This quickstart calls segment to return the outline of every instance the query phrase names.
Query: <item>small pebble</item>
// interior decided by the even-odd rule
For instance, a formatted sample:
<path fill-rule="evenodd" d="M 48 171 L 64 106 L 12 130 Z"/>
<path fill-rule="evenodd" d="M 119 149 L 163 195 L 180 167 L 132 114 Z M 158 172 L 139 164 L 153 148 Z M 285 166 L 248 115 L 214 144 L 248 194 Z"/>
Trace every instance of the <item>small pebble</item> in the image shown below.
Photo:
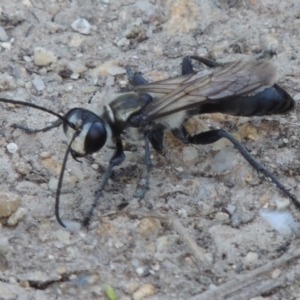
<path fill-rule="evenodd" d="M 7 50 L 11 50 L 11 45 L 13 45 L 9 42 L 2 42 L 1 45 L 0 43 L 1 47 Z"/>
<path fill-rule="evenodd" d="M 45 89 L 45 85 L 41 77 L 39 76 L 35 76 L 35 77 L 32 81 L 33 84 L 37 91 L 41 91 Z"/>
<path fill-rule="evenodd" d="M 118 47 L 123 47 L 128 46 L 130 45 L 130 41 L 125 37 L 122 38 L 116 43 Z"/>
<path fill-rule="evenodd" d="M 32 168 L 30 164 L 26 162 L 22 161 L 15 163 L 14 166 L 15 169 L 19 174 L 24 175 L 28 175 L 32 170 Z"/>
<path fill-rule="evenodd" d="M 99 169 L 99 165 L 97 164 L 92 164 L 91 168 L 92 166 L 92 169 L 97 170 Z"/>
<path fill-rule="evenodd" d="M 50 190 L 56 190 L 58 185 L 58 179 L 54 177 L 51 177 L 49 181 L 48 186 Z"/>
<path fill-rule="evenodd" d="M 65 230 L 60 230 L 60 229 L 56 231 L 53 234 L 57 239 L 63 243 L 68 244 L 69 244 L 70 240 L 70 232 L 69 232 Z"/>
<path fill-rule="evenodd" d="M 40 66 L 48 66 L 48 65 L 57 61 L 57 57 L 54 56 L 53 52 L 47 50 L 41 47 L 36 47 L 34 50 L 34 61 L 35 65 Z"/>
<path fill-rule="evenodd" d="M 278 198 L 276 200 L 275 199 L 276 207 L 278 210 L 282 210 L 287 209 L 290 205 L 290 200 L 287 198 Z"/>
<path fill-rule="evenodd" d="M 22 218 L 27 214 L 27 209 L 20 207 L 19 207 L 16 212 L 11 215 L 8 220 L 7 223 L 9 226 L 13 226 L 17 225 Z"/>
<path fill-rule="evenodd" d="M 57 273 L 60 275 L 66 274 L 67 272 L 66 268 L 62 266 L 58 266 L 56 269 Z"/>
<path fill-rule="evenodd" d="M 178 216 L 180 216 L 182 218 L 187 218 L 188 216 L 188 212 L 184 209 L 179 209 L 178 212 Z"/>
<path fill-rule="evenodd" d="M 6 237 L 2 236 L 0 236 L 0 254 L 4 254 L 8 253 L 10 249 L 10 245 L 8 239 Z"/>
<path fill-rule="evenodd" d="M 215 173 L 220 173 L 231 169 L 235 160 L 235 149 L 232 147 L 224 147 L 215 155 L 211 164 L 211 171 Z"/>
<path fill-rule="evenodd" d="M 235 206 L 231 204 L 229 204 L 226 208 L 228 212 L 232 215 L 236 210 L 236 206 Z"/>
<path fill-rule="evenodd" d="M 280 233 L 284 235 L 290 235 L 294 233 L 299 234 L 300 230 L 300 223 L 295 221 L 290 211 L 274 211 L 267 209 L 260 209 L 259 212 L 261 217 L 267 221 L 273 229 L 277 230 Z"/>
<path fill-rule="evenodd" d="M 137 226 L 137 232 L 144 237 L 148 237 L 152 235 L 157 235 L 161 229 L 162 227 L 160 222 L 158 219 L 150 218 L 143 218 L 139 223 Z"/>
<path fill-rule="evenodd" d="M 42 159 L 46 159 L 51 157 L 51 152 L 45 151 L 40 153 L 40 158 Z"/>
<path fill-rule="evenodd" d="M 107 71 L 110 75 L 114 76 L 122 74 L 126 74 L 126 70 L 125 68 L 113 65 L 111 66 L 109 66 L 107 70 Z"/>
<path fill-rule="evenodd" d="M 18 148 L 17 144 L 13 143 L 9 143 L 6 147 L 8 151 L 8 152 L 12 154 L 17 152 L 19 148 Z"/>
<path fill-rule="evenodd" d="M 72 72 L 76 74 L 80 74 L 86 71 L 87 69 L 86 65 L 85 64 L 82 60 L 77 60 L 69 62 L 68 67 Z"/>
<path fill-rule="evenodd" d="M 1 74 L 0 75 L 0 89 L 1 91 L 10 90 L 14 90 L 17 86 L 17 85 L 14 78 L 11 76 L 4 73 L 3 73 Z"/>
<path fill-rule="evenodd" d="M 133 299 L 134 300 L 142 300 L 155 294 L 156 293 L 156 289 L 153 285 L 149 284 L 144 284 L 132 295 Z"/>
<path fill-rule="evenodd" d="M 140 284 L 138 283 L 140 282 L 134 281 L 130 283 L 125 287 L 125 293 L 130 294 L 134 293 L 139 287 Z"/>
<path fill-rule="evenodd" d="M 0 193 L 0 218 L 3 217 L 8 217 L 18 209 L 21 202 L 21 198 L 17 195 L 12 193 L 2 193 L 4 192 Z"/>
<path fill-rule="evenodd" d="M 6 33 L 5 29 L 1 26 L 0 27 L 0 41 L 2 42 L 4 42 L 8 41 L 8 37 L 9 38 L 7 34 Z"/>
<path fill-rule="evenodd" d="M 280 276 L 281 272 L 281 270 L 277 268 L 278 269 L 274 269 L 271 274 L 272 279 L 276 279 Z"/>
<path fill-rule="evenodd" d="M 190 166 L 195 164 L 198 160 L 198 152 L 196 148 L 191 146 L 189 147 L 185 147 L 183 150 L 183 161 L 185 165 L 186 166 Z"/>
<path fill-rule="evenodd" d="M 136 269 L 136 273 L 140 276 L 144 274 L 144 268 L 142 267 L 140 267 Z"/>
<path fill-rule="evenodd" d="M 114 77 L 110 75 L 108 76 L 107 77 L 105 83 L 106 86 L 110 86 L 114 85 Z"/>
<path fill-rule="evenodd" d="M 217 212 L 219 213 L 216 213 L 215 219 L 223 223 L 225 223 L 229 221 L 229 215 L 227 213 L 221 212 Z"/>
<path fill-rule="evenodd" d="M 156 252 L 165 252 L 167 248 L 169 243 L 169 239 L 168 236 L 163 236 L 159 237 L 156 241 Z"/>
<path fill-rule="evenodd" d="M 72 73 L 70 76 L 70 79 L 76 80 L 80 78 L 80 74 L 76 73 Z"/>
<path fill-rule="evenodd" d="M 257 262 L 259 257 L 257 256 L 259 255 L 255 252 L 249 252 L 246 256 L 244 260 L 244 264 L 246 268 L 250 268 Z"/>
<path fill-rule="evenodd" d="M 90 24 L 86 19 L 82 18 L 77 18 L 71 25 L 71 26 L 73 30 L 86 35 L 90 34 L 91 25 Z"/>

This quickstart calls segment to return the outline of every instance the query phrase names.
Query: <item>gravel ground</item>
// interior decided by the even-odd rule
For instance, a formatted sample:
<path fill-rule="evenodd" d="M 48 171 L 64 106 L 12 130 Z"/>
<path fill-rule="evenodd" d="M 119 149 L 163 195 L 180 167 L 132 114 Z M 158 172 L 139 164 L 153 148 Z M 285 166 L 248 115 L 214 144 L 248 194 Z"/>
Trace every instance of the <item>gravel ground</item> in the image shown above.
<path fill-rule="evenodd" d="M 298 243 L 300 214 L 272 184 L 259 176 L 227 141 L 222 141 L 206 146 L 185 146 L 168 134 L 165 139 L 166 152 L 164 156 L 152 152 L 153 166 L 149 190 L 141 204 L 133 195 L 145 171 L 143 163 L 143 143 L 138 133 L 126 132 L 124 139 L 127 160 L 114 171 L 88 230 L 82 229 L 67 231 L 59 226 L 54 216 L 54 202 L 57 183 L 67 143 L 61 128 L 30 135 L 10 126 L 18 122 L 32 128 L 43 128 L 55 120 L 55 116 L 23 106 L 1 104 L 0 168 L 0 213 L 2 224 L 0 231 L 0 299 L 199 299 L 300 299 L 300 288 L 298 282 L 300 274 Z M 273 49 L 278 55 L 272 59 L 278 68 L 279 78 L 278 83 L 292 95 L 297 103 L 300 98 L 299 67 L 300 1 L 258 0 L 231 1 L 153 0 L 80 0 L 76 1 L 2 0 L 0 4 L 0 70 L 0 96 L 34 103 L 63 114 L 75 106 L 97 111 L 122 88 L 128 86 L 125 66 L 141 72 L 147 80 L 152 81 L 179 75 L 182 58 L 191 54 L 205 56 L 224 62 L 236 59 L 242 55 L 255 55 L 266 49 Z M 215 128 L 223 128 L 231 132 L 300 199 L 298 184 L 300 177 L 298 113 L 299 104 L 289 115 L 248 118 L 236 118 L 218 114 L 196 117 L 189 122 L 188 129 L 193 133 Z M 61 198 L 61 214 L 63 219 L 81 222 L 89 209 L 104 170 L 114 150 L 109 146 L 94 155 L 81 159 L 81 164 L 69 158 Z M 294 228 L 287 230 L 276 230 L 260 214 L 260 208 L 290 212 L 295 219 Z M 110 286 L 118 297 L 106 295 L 105 285 Z M 125 203 L 130 203 L 124 210 L 118 209 Z M 150 202 L 152 210 L 147 209 Z"/>

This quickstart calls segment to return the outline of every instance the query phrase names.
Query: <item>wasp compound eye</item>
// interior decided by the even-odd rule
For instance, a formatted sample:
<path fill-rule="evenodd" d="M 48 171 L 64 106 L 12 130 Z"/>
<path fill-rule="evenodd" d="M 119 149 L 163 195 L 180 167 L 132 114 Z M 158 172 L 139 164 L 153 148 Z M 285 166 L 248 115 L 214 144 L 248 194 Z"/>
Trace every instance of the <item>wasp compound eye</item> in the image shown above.
<path fill-rule="evenodd" d="M 93 153 L 100 150 L 104 145 L 107 139 L 107 132 L 105 127 L 101 122 L 97 121 L 95 121 L 90 127 L 85 138 L 84 148 L 86 153 L 89 154 Z"/>

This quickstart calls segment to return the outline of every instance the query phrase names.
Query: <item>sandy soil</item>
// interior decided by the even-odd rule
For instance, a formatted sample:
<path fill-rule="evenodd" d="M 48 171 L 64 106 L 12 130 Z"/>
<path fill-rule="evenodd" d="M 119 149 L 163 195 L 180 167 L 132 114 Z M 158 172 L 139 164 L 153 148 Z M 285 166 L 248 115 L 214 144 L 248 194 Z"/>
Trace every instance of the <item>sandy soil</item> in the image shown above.
<path fill-rule="evenodd" d="M 283 234 L 272 228 L 259 214 L 260 207 L 289 210 L 297 221 L 300 214 L 271 183 L 260 178 L 232 146 L 223 141 L 207 146 L 184 146 L 168 134 L 165 139 L 166 155 L 162 156 L 153 152 L 153 168 L 148 192 L 145 199 L 154 209 L 148 210 L 144 200 L 140 204 L 133 195 L 144 173 L 142 140 L 129 133 L 124 136 L 127 161 L 115 170 L 102 198 L 89 230 L 82 229 L 71 232 L 60 227 L 54 216 L 54 203 L 56 186 L 66 147 L 65 138 L 61 127 L 45 133 L 30 135 L 10 126 L 15 123 L 22 123 L 31 128 L 41 128 L 56 120 L 52 115 L 26 107 L 1 104 L 0 166 L 1 190 L 21 196 L 20 206 L 27 214 L 14 226 L 7 226 L 4 219 L 0 234 L 0 299 L 107 299 L 104 284 L 111 286 L 119 299 L 255 299 L 300 299 L 298 252 L 297 232 Z M 100 111 L 105 101 L 129 83 L 123 67 L 129 66 L 151 81 L 180 75 L 180 64 L 184 56 L 193 54 L 205 56 L 222 61 L 236 60 L 241 54 L 253 55 L 270 48 L 278 53 L 273 59 L 279 71 L 279 82 L 298 102 L 299 98 L 300 1 L 259 0 L 227 1 L 92 0 L 79 1 L 2 0 L 0 21 L 9 39 L 0 43 L 1 97 L 33 102 L 61 113 L 67 112 L 70 108 L 79 107 Z M 288 115 L 257 118 L 237 118 L 220 115 L 195 117 L 189 124 L 188 129 L 194 133 L 212 128 L 224 128 L 231 132 L 300 199 L 298 184 L 300 180 L 298 106 Z M 96 154 L 81 160 L 81 164 L 69 159 L 61 197 L 61 218 L 81 222 L 90 206 L 104 170 L 114 150 L 109 146 Z M 73 31 L 71 24 L 80 17 L 87 20 L 90 26 L 88 35 Z M 51 60 L 45 66 L 35 60 L 37 46 L 46 49 L 46 59 Z M 9 142 L 18 145 L 18 151 L 13 154 L 6 149 Z M 118 209 L 122 203 L 130 203 L 125 210 Z M 214 295 L 207 294 L 228 283 Z"/>

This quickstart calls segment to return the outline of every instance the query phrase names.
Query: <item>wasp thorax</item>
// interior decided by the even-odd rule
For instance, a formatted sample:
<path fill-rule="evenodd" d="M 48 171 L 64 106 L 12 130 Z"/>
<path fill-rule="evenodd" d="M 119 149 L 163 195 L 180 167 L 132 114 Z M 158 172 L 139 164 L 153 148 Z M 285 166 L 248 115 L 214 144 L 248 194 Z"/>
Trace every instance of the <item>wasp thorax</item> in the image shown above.
<path fill-rule="evenodd" d="M 107 132 L 104 121 L 98 116 L 92 112 L 88 110 L 79 108 L 76 108 L 69 111 L 65 116 L 70 123 L 74 124 L 75 128 L 79 131 L 79 133 L 72 143 L 71 147 L 73 155 L 77 157 L 81 157 L 98 151 L 103 147 L 106 142 L 107 138 Z M 66 124 L 64 124 L 64 132 L 70 142 L 77 131 Z"/>

